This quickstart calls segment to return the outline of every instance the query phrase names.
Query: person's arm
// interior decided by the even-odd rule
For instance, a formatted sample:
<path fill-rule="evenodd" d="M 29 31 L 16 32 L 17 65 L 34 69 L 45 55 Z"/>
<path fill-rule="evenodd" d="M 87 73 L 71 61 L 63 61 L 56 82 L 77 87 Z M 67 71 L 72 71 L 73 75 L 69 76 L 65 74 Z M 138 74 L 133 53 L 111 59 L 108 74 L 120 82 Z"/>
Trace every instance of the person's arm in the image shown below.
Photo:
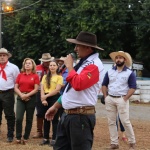
<path fill-rule="evenodd" d="M 128 90 L 127 94 L 123 97 L 126 102 L 131 96 L 132 96 L 135 91 L 136 90 L 132 88 Z"/>
<path fill-rule="evenodd" d="M 48 104 L 45 97 L 44 86 L 45 85 L 41 84 L 41 101 L 44 106 L 48 106 Z"/>
<path fill-rule="evenodd" d="M 102 92 L 104 96 L 104 98 L 106 98 L 108 94 L 108 86 L 109 82 L 108 71 L 105 75 L 105 76 L 102 83 Z"/>
<path fill-rule="evenodd" d="M 19 89 L 19 85 L 16 83 L 14 87 L 14 90 L 18 96 L 19 95 L 22 99 L 22 94 L 20 90 Z"/>
<path fill-rule="evenodd" d="M 53 106 L 48 109 L 45 115 L 45 119 L 49 120 L 53 120 L 53 119 L 59 108 L 63 107 L 62 106 L 59 102 L 56 101 L 53 105 Z"/>
<path fill-rule="evenodd" d="M 131 96 L 132 96 L 136 89 L 136 77 L 133 71 L 129 77 L 128 81 L 129 89 L 126 95 L 123 97 L 126 102 Z"/>
<path fill-rule="evenodd" d="M 30 92 L 26 94 L 28 98 L 29 97 L 33 95 L 38 92 L 39 85 L 37 84 L 35 84 L 34 87 L 34 89 Z"/>
<path fill-rule="evenodd" d="M 108 94 L 108 88 L 106 86 L 102 86 L 102 91 L 104 98 L 106 98 Z"/>
<path fill-rule="evenodd" d="M 97 66 L 93 64 L 91 64 L 89 65 L 84 68 L 83 69 L 79 75 L 75 70 L 70 71 L 68 75 L 67 80 L 76 91 L 80 91 L 88 88 L 95 84 L 99 81 L 99 71 Z"/>

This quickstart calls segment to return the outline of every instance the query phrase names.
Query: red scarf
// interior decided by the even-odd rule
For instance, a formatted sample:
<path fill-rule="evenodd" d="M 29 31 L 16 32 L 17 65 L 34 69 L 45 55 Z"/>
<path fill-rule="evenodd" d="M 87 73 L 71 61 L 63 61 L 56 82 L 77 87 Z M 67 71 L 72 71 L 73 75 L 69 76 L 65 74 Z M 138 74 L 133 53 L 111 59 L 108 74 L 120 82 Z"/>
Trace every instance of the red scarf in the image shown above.
<path fill-rule="evenodd" d="M 7 82 L 7 78 L 6 73 L 4 69 L 5 68 L 8 61 L 6 63 L 2 64 L 0 64 L 0 69 L 1 67 L 0 74 L 2 73 L 2 78 L 6 80 Z"/>

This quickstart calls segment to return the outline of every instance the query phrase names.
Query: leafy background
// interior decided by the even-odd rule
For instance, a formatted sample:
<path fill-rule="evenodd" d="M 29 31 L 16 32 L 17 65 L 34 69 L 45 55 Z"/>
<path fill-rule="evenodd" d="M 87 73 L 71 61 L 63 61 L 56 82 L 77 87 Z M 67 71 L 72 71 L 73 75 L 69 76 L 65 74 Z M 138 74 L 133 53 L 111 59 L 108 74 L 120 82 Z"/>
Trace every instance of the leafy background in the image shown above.
<path fill-rule="evenodd" d="M 2 14 L 2 28 L 3 34 L 2 36 L 3 46 L 12 52 L 13 54 L 11 61 L 15 63 L 20 67 L 24 58 L 29 57 L 33 58 L 37 63 L 39 63 L 38 59 L 41 58 L 42 53 L 46 52 L 50 52 L 51 55 L 56 57 L 65 56 L 69 53 L 73 51 L 75 45 L 67 43 L 65 38 L 76 38 L 76 37 L 80 31 L 87 31 L 92 32 L 96 34 L 98 39 L 98 45 L 106 50 L 102 52 L 100 50 L 100 58 L 109 59 L 109 54 L 110 52 L 122 50 L 130 53 L 133 59 L 137 61 L 143 61 L 144 67 L 150 70 L 150 65 L 149 61 L 150 57 L 150 11 L 150 1 L 148 0 L 78 0 L 42 0 L 34 5 L 30 5 L 38 1 L 36 0 L 14 0 L 13 5 L 14 9 L 19 11 L 8 14 Z M 26 6 L 30 6 L 25 9 L 20 9 Z"/>

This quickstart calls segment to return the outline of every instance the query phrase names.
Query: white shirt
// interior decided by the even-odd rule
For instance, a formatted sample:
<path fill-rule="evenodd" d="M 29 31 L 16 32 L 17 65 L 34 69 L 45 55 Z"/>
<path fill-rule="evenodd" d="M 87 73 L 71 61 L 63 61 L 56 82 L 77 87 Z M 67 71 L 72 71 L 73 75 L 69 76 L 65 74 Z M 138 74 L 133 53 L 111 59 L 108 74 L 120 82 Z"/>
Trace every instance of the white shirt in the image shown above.
<path fill-rule="evenodd" d="M 66 94 L 66 88 L 62 96 L 62 105 L 64 109 L 70 109 L 85 106 L 95 106 L 95 105 L 97 102 L 97 96 L 99 89 L 100 85 L 101 87 L 103 77 L 104 75 L 104 68 L 102 63 L 98 56 L 98 53 L 96 53 L 87 58 L 87 60 L 85 60 L 78 70 L 77 72 L 79 75 L 83 68 L 91 64 L 93 64 L 97 66 L 98 67 L 99 75 L 99 81 L 97 83 L 90 87 L 84 90 L 78 91 L 77 91 L 73 88 L 71 88 Z M 101 77 L 102 75 L 102 79 Z"/>
<path fill-rule="evenodd" d="M 2 76 L 2 72 L 0 75 L 0 90 L 4 90 L 3 91 L 14 88 L 15 82 L 17 77 L 19 73 L 19 68 L 15 65 L 9 62 L 6 64 L 6 67 L 4 69 L 5 72 L 7 77 L 7 80 L 3 79 Z"/>

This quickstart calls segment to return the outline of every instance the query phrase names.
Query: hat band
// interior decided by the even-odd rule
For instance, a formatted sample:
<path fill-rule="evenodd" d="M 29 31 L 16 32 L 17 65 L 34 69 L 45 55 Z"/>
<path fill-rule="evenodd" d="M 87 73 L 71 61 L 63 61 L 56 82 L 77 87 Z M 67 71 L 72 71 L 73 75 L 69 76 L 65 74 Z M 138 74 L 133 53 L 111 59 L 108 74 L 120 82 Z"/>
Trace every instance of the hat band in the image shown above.
<path fill-rule="evenodd" d="M 50 58 L 41 58 L 44 60 L 48 60 L 52 58 Z"/>

